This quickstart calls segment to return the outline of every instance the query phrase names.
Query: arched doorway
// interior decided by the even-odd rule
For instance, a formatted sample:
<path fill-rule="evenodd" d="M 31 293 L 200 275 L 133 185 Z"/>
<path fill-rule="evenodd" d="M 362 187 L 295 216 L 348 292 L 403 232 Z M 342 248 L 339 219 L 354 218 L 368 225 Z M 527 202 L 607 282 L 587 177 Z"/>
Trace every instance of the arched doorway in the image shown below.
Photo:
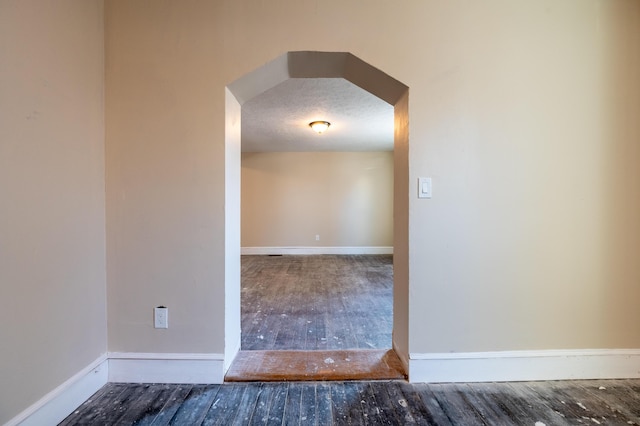
<path fill-rule="evenodd" d="M 393 308 L 393 349 L 400 359 L 406 372 L 408 364 L 408 201 L 409 194 L 408 167 L 408 87 L 376 68 L 364 62 L 350 53 L 336 52 L 288 52 L 287 53 L 229 84 L 226 93 L 225 168 L 225 373 L 240 348 L 241 321 L 240 316 L 240 198 L 241 106 L 246 101 L 290 78 L 343 78 L 394 106 L 394 172 L 393 231 L 394 261 Z"/>

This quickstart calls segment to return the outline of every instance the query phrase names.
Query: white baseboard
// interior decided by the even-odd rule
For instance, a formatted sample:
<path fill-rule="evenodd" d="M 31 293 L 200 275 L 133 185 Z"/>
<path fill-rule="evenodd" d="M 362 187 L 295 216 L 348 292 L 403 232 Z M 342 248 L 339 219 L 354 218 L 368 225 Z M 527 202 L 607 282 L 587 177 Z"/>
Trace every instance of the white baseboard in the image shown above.
<path fill-rule="evenodd" d="M 179 383 L 218 384 L 224 382 L 224 354 L 152 353 L 109 353 L 109 372 L 108 376 L 109 382 L 140 383 Z"/>
<path fill-rule="evenodd" d="M 409 379 L 411 383 L 467 382 L 518 381 L 561 380 L 574 379 L 597 379 L 640 378 L 640 349 L 630 349 L 628 350 L 554 350 L 499 352 L 459 353 L 410 354 L 409 367 Z"/>
<path fill-rule="evenodd" d="M 379 254 L 393 254 L 393 247 L 387 247 L 383 246 L 377 247 L 372 247 L 369 246 L 365 247 L 241 247 L 241 255 L 321 255 L 325 254 L 338 255 L 345 255 L 366 254 L 370 255 Z"/>
<path fill-rule="evenodd" d="M 640 349 L 613 349 L 609 350 L 555 350 L 459 353 L 410 353 L 409 358 L 409 381 L 413 383 L 519 381 L 586 379 L 640 378 Z M 147 353 L 110 353 L 100 357 L 11 420 L 4 426 L 33 426 L 57 424 L 108 382 L 159 383 L 189 383 L 218 384 L 224 382 L 224 358 L 222 354 Z"/>
<path fill-rule="evenodd" d="M 36 426 L 57 424 L 63 420 L 92 395 L 107 383 L 108 375 L 107 357 L 103 355 L 32 405 L 20 414 L 9 421 L 5 426 Z"/>

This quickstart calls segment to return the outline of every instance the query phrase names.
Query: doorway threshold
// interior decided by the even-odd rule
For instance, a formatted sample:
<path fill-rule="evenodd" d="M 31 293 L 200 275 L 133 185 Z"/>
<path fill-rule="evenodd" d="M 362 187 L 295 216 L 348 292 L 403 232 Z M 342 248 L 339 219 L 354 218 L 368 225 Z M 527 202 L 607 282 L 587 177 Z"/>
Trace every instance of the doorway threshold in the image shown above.
<path fill-rule="evenodd" d="M 240 351 L 232 363 L 225 377 L 225 381 L 231 382 L 268 381 L 332 381 L 355 380 L 402 380 L 406 377 L 401 361 L 392 349 L 372 350 L 367 349 L 361 350 L 294 350 Z"/>

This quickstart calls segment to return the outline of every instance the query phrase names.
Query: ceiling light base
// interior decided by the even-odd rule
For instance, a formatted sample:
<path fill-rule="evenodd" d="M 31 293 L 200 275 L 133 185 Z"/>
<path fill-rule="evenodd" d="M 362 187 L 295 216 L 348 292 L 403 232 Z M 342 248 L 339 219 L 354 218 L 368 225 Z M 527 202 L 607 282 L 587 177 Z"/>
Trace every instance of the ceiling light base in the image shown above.
<path fill-rule="evenodd" d="M 325 131 L 329 128 L 330 124 L 328 121 L 314 121 L 310 123 L 309 122 L 309 126 L 315 131 L 319 134 L 323 133 Z"/>

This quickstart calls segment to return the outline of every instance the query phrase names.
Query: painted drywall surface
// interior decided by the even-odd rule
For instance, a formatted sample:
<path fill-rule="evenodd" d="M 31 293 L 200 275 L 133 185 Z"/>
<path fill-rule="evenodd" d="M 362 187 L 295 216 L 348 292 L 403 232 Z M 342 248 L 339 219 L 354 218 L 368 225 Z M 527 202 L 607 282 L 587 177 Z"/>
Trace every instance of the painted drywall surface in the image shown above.
<path fill-rule="evenodd" d="M 638 298 L 639 267 L 630 260 L 639 254 L 638 207 L 638 129 L 638 81 L 631 76 L 638 73 L 638 2 L 536 2 L 512 3 L 498 1 L 472 5 L 462 2 L 408 2 L 401 5 L 376 3 L 363 10 L 359 2 L 322 5 L 333 11 L 330 19 L 313 20 L 311 13 L 296 15 L 305 6 L 288 4 L 287 10 L 259 8 L 247 11 L 240 1 L 231 18 L 235 34 L 261 34 L 267 41 L 263 57 L 276 56 L 281 49 L 347 50 L 381 69 L 410 87 L 410 293 L 409 344 L 411 352 L 435 352 L 521 349 L 639 347 L 640 331 L 628 324 L 637 324 L 640 316 L 632 301 Z M 230 38 L 225 45 L 228 69 L 250 70 L 259 64 L 245 38 Z M 418 175 L 434 178 L 434 200 L 417 200 L 415 184 Z M 603 183 L 617 183 L 613 194 Z M 288 33 L 296 33 L 296 41 L 285 41 Z"/>
<path fill-rule="evenodd" d="M 229 89 L 225 89 L 226 118 L 225 125 L 225 261 L 225 325 L 224 370 L 226 372 L 236 354 L 240 350 L 241 324 L 241 271 L 240 258 L 241 210 L 241 106 Z"/>
<path fill-rule="evenodd" d="M 26 1 L 0 1 L 0 149 L 0 365 L 0 424 L 4 424 L 98 358 L 106 352 L 106 297 L 104 212 L 103 9 L 101 1 L 62 1 L 52 2 Z"/>
<path fill-rule="evenodd" d="M 568 348 L 640 347 L 638 311 L 640 268 L 633 260 L 640 256 L 638 146 L 639 88 L 638 41 L 640 2 L 583 0 L 510 2 L 495 0 L 477 3 L 458 1 L 331 1 L 323 3 L 293 0 L 265 3 L 238 0 L 222 2 L 107 2 L 107 150 L 110 348 L 127 351 L 223 351 L 224 213 L 224 86 L 290 50 L 348 51 L 409 86 L 409 222 L 410 226 L 409 351 L 433 352 Z M 177 304 L 183 325 L 179 333 L 159 334 L 150 328 L 149 310 L 155 302 Z M 417 176 L 432 176 L 434 199 L 418 201 L 415 187 Z"/>
<path fill-rule="evenodd" d="M 403 96 L 395 103 L 394 110 L 394 212 L 394 259 L 393 324 L 393 334 L 392 339 L 394 349 L 407 368 L 409 362 L 408 358 L 409 352 L 409 267 L 409 194 L 407 190 L 410 186 L 409 181 L 409 92 L 405 92 Z"/>
<path fill-rule="evenodd" d="M 640 210 L 639 81 L 638 2 L 584 2 L 542 3 L 526 2 L 519 5 L 512 4 L 500 11 L 471 7 L 459 23 L 466 29 L 464 39 L 451 40 L 448 53 L 440 57 L 441 75 L 427 74 L 430 85 L 411 85 L 411 182 L 422 174 L 433 176 L 433 200 L 413 200 L 411 215 L 411 324 L 422 332 L 411 334 L 411 352 L 435 352 L 570 348 L 640 348 L 640 311 L 633 306 L 639 294 L 640 229 L 637 220 Z"/>
<path fill-rule="evenodd" d="M 242 247 L 391 247 L 393 243 L 393 152 L 280 152 L 274 153 L 242 153 Z M 316 241 L 316 234 L 321 238 Z"/>
<path fill-rule="evenodd" d="M 120 352 L 161 352 L 222 353 L 224 349 L 224 299 L 225 202 L 224 185 L 225 91 L 216 74 L 222 59 L 219 54 L 222 39 L 217 2 L 125 2 L 105 2 L 106 54 L 106 149 L 108 318 L 109 350 Z M 153 329 L 153 306 L 166 305 L 169 310 L 169 328 L 164 330 Z"/>

